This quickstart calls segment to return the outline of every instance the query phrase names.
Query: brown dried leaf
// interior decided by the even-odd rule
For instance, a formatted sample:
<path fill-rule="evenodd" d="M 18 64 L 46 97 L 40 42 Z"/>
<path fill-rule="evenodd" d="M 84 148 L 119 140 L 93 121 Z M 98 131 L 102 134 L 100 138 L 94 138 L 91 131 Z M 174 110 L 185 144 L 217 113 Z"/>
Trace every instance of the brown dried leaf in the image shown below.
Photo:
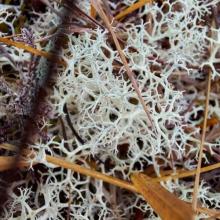
<path fill-rule="evenodd" d="M 159 183 L 153 183 L 151 182 L 151 178 L 143 174 L 139 173 L 136 173 L 131 176 L 131 179 L 136 188 L 142 195 L 151 206 L 158 215 L 164 220 L 171 220 L 169 219 L 176 220 L 189 220 L 193 219 L 194 214 L 191 206 L 185 202 L 179 199 L 174 195 L 161 186 Z"/>

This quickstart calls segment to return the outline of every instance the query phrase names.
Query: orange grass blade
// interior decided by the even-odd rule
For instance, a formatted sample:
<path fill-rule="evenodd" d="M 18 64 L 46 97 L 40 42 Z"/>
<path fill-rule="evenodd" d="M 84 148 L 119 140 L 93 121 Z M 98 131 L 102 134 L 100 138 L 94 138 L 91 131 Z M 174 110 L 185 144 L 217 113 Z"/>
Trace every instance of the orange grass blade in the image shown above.
<path fill-rule="evenodd" d="M 154 182 L 158 182 L 172 180 L 188 177 L 193 176 L 196 174 L 196 168 L 195 170 L 183 171 L 178 172 L 174 174 L 163 176 L 154 178 L 153 177 L 151 181 Z M 220 163 L 216 163 L 216 164 L 211 165 L 201 168 L 200 171 L 202 173 L 210 171 L 215 169 L 220 168 Z"/>
<path fill-rule="evenodd" d="M 207 127 L 213 126 L 219 123 L 220 121 L 217 117 L 213 117 L 209 119 L 207 119 Z M 203 128 L 204 121 L 198 125 L 198 127 Z"/>
<path fill-rule="evenodd" d="M 143 195 L 141 190 L 139 189 L 129 182 L 122 180 L 119 179 L 114 177 L 108 176 L 99 172 L 95 171 L 67 161 L 65 161 L 65 159 L 54 157 L 48 155 L 46 156 L 47 162 L 48 162 L 63 168 L 70 169 L 81 174 L 93 177 L 94 178 L 102 180 L 109 183 L 126 189 L 133 192 L 140 193 Z M 0 156 L 0 171 L 5 171 L 11 168 L 11 164 L 15 158 L 15 157 Z M 201 207 L 198 207 L 197 210 L 199 212 L 204 213 L 211 216 L 218 216 L 219 212 L 215 210 Z M 4 143 L 5 144 L 0 144 L 0 148 L 5 149 L 11 151 L 16 151 L 17 147 L 15 146 L 10 144 Z M 145 188 L 146 182 L 151 185 L 155 184 L 155 180 L 156 178 L 153 179 L 148 177 L 147 181 L 144 181 L 144 186 L 141 186 Z M 19 165 L 20 168 L 26 168 L 30 165 L 25 161 L 21 161 Z M 220 162 L 217 167 L 211 167 L 215 169 L 215 168 L 220 167 Z M 139 175 L 147 176 L 143 174 L 136 174 Z M 30 149 L 27 153 L 27 154 L 31 152 Z M 33 165 L 37 164 L 37 162 L 34 162 Z"/>
<path fill-rule="evenodd" d="M 4 43 L 10 46 L 14 46 L 21 49 L 25 49 L 24 50 L 29 52 L 35 55 L 44 57 L 48 59 L 54 59 L 54 55 L 50 53 L 43 51 L 37 49 L 23 43 L 14 41 L 11 40 L 6 37 L 7 38 L 3 37 L 0 37 L 0 42 Z M 66 65 L 66 63 L 62 60 L 60 60 L 60 64 Z"/>
<path fill-rule="evenodd" d="M 111 34 L 116 47 L 119 53 L 121 59 L 123 63 L 126 70 L 128 76 L 131 82 L 133 87 L 135 90 L 142 105 L 147 115 L 148 119 L 148 126 L 151 127 L 152 127 L 152 123 L 151 118 L 146 105 L 141 94 L 141 92 L 138 87 L 137 81 L 135 80 L 134 75 L 132 71 L 129 67 L 128 63 L 124 54 L 122 50 L 116 35 L 112 27 L 108 18 L 100 5 L 97 0 L 91 0 L 91 2 L 93 6 L 99 15 L 103 20 L 108 29 Z"/>
<path fill-rule="evenodd" d="M 96 11 L 92 4 L 90 6 L 90 15 L 92 18 L 96 18 L 96 14 L 97 16 Z"/>
<path fill-rule="evenodd" d="M 11 151 L 15 152 L 19 149 L 14 145 L 6 143 L 2 143 L 1 145 L 0 143 L 0 148 Z"/>
<path fill-rule="evenodd" d="M 152 3 L 152 0 L 139 0 L 139 1 L 133 4 L 127 8 L 123 11 L 122 11 L 118 14 L 115 16 L 115 19 L 119 20 L 120 19 L 131 13 L 136 10 L 144 6 L 144 5 L 148 3 Z"/>
<path fill-rule="evenodd" d="M 46 154 L 46 158 L 47 162 L 57 166 L 72 170 L 72 171 L 80 173 L 80 174 L 92 177 L 96 179 L 103 180 L 103 181 L 117 186 L 128 190 L 133 192 L 137 192 L 136 188 L 129 182 L 110 176 L 101 173 L 92 169 L 86 168 L 74 163 L 69 162 L 67 161 L 63 158 L 54 157 Z M 11 157 L 0 156 L 0 171 L 3 171 L 7 170 L 11 168 L 11 162 L 13 162 L 16 157 L 9 156 Z M 1 144 L 0 147 L 4 149 L 13 150 L 11 151 L 16 151 L 16 147 L 12 145 L 8 144 Z M 19 166 L 20 167 L 28 167 L 28 162 L 24 161 L 20 161 Z M 33 155 L 30 150 L 29 150 L 25 152 L 31 156 Z M 32 164 L 36 164 L 38 162 L 36 162 Z M 2 157 L 2 162 L 1 160 Z"/>
<path fill-rule="evenodd" d="M 142 195 L 151 206 L 158 215 L 164 220 L 192 220 L 193 218 L 193 213 L 191 205 L 179 199 L 174 195 L 161 186 L 159 183 L 153 183 L 151 182 L 151 178 L 145 175 L 140 173 L 136 173 L 131 176 L 131 179 L 136 188 Z"/>
<path fill-rule="evenodd" d="M 220 219 L 220 212 L 214 209 L 210 209 L 203 207 L 198 207 L 197 210 L 197 212 L 205 214 L 211 217 L 207 218 L 205 219 L 207 220 L 213 220 Z"/>
<path fill-rule="evenodd" d="M 208 75 L 207 89 L 206 100 L 205 108 L 204 119 L 203 127 L 202 132 L 202 136 L 200 145 L 199 156 L 198 165 L 197 165 L 195 181 L 194 186 L 193 196 L 192 203 L 193 210 L 195 210 L 196 212 L 197 206 L 197 201 L 199 184 L 201 171 L 201 167 L 203 152 L 205 140 L 206 134 L 207 121 L 208 115 L 209 100 L 210 96 L 211 84 L 211 70 L 209 70 Z"/>
<path fill-rule="evenodd" d="M 153 182 L 158 182 L 172 180 L 188 177 L 193 176 L 196 174 L 196 170 L 191 170 L 187 171 L 180 171 L 174 174 L 169 175 L 165 175 L 160 177 L 151 178 L 150 182 L 155 183 Z M 203 173 L 211 171 L 215 169 L 216 169 L 220 168 L 220 163 L 216 163 L 216 164 L 211 165 L 201 168 L 201 173 Z M 2 144 L 0 144 L 0 148 L 11 151 L 15 151 L 17 150 L 16 146 L 6 143 Z M 168 173 L 172 172 L 171 170 L 166 172 L 168 172 Z"/>
<path fill-rule="evenodd" d="M 16 158 L 15 156 L 0 156 L 0 171 L 5 171 L 11 169 L 13 164 L 14 164 L 14 162 Z M 18 166 L 20 168 L 25 168 L 29 167 L 30 164 L 28 162 L 24 161 L 19 161 Z"/>
<path fill-rule="evenodd" d="M 165 175 L 160 177 L 151 178 L 150 182 L 155 183 L 153 182 L 158 182 L 172 180 L 188 177 L 193 176 L 196 174 L 196 170 L 191 170 L 187 171 L 180 171 L 174 174 L 169 175 Z M 216 169 L 220 168 L 220 163 L 216 163 L 216 164 L 211 165 L 201 168 L 201 173 L 203 173 L 211 171 L 215 169 Z M 0 148 L 11 151 L 16 151 L 17 149 L 17 147 L 13 145 L 6 143 L 2 143 L 4 144 L 0 144 Z M 168 172 L 168 173 L 172 172 L 171 170 L 166 172 Z"/>
<path fill-rule="evenodd" d="M 87 176 L 94 177 L 92 178 L 103 180 L 103 181 L 117 186 L 134 192 L 137 192 L 136 188 L 130 183 L 126 181 L 110 176 L 103 174 L 97 171 L 92 170 L 70 162 L 64 160 L 64 159 L 47 155 L 46 158 L 47 162 L 54 164 L 67 169 L 71 169 L 71 170 Z"/>

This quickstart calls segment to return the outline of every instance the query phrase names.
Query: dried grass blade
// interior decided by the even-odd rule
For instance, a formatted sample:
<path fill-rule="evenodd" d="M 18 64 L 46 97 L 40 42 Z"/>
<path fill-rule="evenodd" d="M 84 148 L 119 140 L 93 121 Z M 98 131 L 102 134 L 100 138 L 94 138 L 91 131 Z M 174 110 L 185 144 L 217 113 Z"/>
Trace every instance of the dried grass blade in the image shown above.
<path fill-rule="evenodd" d="M 127 8 L 123 11 L 122 11 L 118 14 L 115 16 L 115 19 L 119 20 L 120 19 L 131 13 L 136 10 L 144 6 L 144 5 L 148 3 L 152 3 L 152 0 L 139 0 L 139 1 L 133 4 Z"/>
<path fill-rule="evenodd" d="M 197 212 L 205 214 L 209 216 L 211 216 L 205 220 L 209 220 L 208 219 L 210 220 L 212 219 L 213 220 L 220 219 L 220 212 L 214 209 L 210 209 L 203 207 L 198 207 L 197 210 Z"/>
<path fill-rule="evenodd" d="M 80 166 L 80 165 L 69 162 L 62 158 L 59 158 L 48 155 L 46 155 L 46 159 L 48 163 L 53 163 L 51 164 L 56 165 L 79 173 L 88 176 L 90 176 L 97 179 L 103 180 L 103 181 L 126 189 L 130 191 L 137 192 L 136 188 L 130 183 L 126 181 L 110 176 L 101 173 L 97 171 Z M 13 162 L 15 158 L 16 157 L 8 157 L 0 156 L 0 171 L 7 170 L 11 168 L 11 162 Z M 16 147 L 14 148 L 9 145 L 5 144 L 1 144 L 0 147 L 4 149 L 9 149 L 13 151 L 16 151 Z M 22 161 L 20 163 L 20 167 L 24 167 L 28 166 L 28 162 Z M 26 154 L 31 153 L 30 149 Z"/>
<path fill-rule="evenodd" d="M 22 49 L 31 53 L 35 55 L 44 57 L 48 59 L 53 59 L 54 55 L 51 54 L 47 52 L 43 51 L 37 49 L 20 42 L 13 41 L 7 38 L 1 37 L 0 38 L 0 42 L 1 42 L 10 46 L 14 46 L 18 48 Z M 62 60 L 60 60 L 60 64 L 66 65 L 66 63 Z"/>
<path fill-rule="evenodd" d="M 0 170 L 1 172 L 4 171 L 11 169 L 11 168 L 14 163 L 14 160 L 17 158 L 14 156 L 0 156 Z M 29 163 L 24 161 L 19 161 L 18 167 L 20 168 L 24 168 L 29 166 Z"/>
<path fill-rule="evenodd" d="M 193 176 L 196 174 L 196 169 L 194 170 L 184 171 L 178 172 L 174 174 L 161 176 L 161 177 L 152 178 L 151 182 L 158 182 L 172 180 L 188 177 Z M 213 171 L 212 170 L 220 168 L 220 163 L 218 163 L 204 167 L 200 169 L 200 173 L 204 173 L 209 171 Z"/>
<path fill-rule="evenodd" d="M 126 181 L 110 176 L 103 174 L 97 171 L 92 170 L 70 162 L 64 160 L 64 159 L 51 156 L 47 155 L 46 158 L 47 162 L 54 164 L 67 169 L 71 169 L 71 170 L 87 176 L 94 177 L 92 178 L 103 180 L 103 181 L 117 186 L 134 192 L 137 192 L 136 188 L 130 183 Z"/>
<path fill-rule="evenodd" d="M 150 115 L 150 114 L 145 103 L 141 94 L 141 92 L 138 87 L 137 82 L 134 77 L 134 75 L 130 68 L 129 67 L 125 56 L 122 50 L 116 35 L 114 32 L 109 20 L 108 19 L 108 18 L 97 0 L 91 0 L 91 2 L 93 6 L 99 15 L 103 20 L 112 36 L 113 40 L 118 51 L 121 59 L 123 63 L 129 78 L 131 81 L 132 85 L 135 90 L 142 105 L 147 115 L 148 122 L 147 122 L 149 127 L 152 127 L 152 121 Z"/>
<path fill-rule="evenodd" d="M 0 148 L 3 149 L 15 152 L 19 149 L 14 145 L 6 143 L 2 143 L 1 145 L 0 143 Z"/>
<path fill-rule="evenodd" d="M 209 119 L 207 119 L 207 127 L 213 126 L 219 123 L 220 121 L 217 117 L 213 117 Z M 203 127 L 204 122 L 203 122 L 199 124 L 198 127 L 201 128 Z"/>
<path fill-rule="evenodd" d="M 0 156 L 0 171 L 5 171 L 10 169 L 14 161 L 15 157 L 4 156 Z"/>
<path fill-rule="evenodd" d="M 96 11 L 92 4 L 90 6 L 90 15 L 92 18 L 96 18 Z"/>
<path fill-rule="evenodd" d="M 154 183 L 157 182 L 172 180 L 188 177 L 193 176 L 196 174 L 196 170 L 191 170 L 189 171 L 180 171 L 179 173 L 168 175 L 160 176 L 162 177 L 151 178 L 150 182 Z M 220 168 L 220 163 L 216 163 L 216 164 L 211 165 L 201 168 L 201 173 L 207 172 L 216 169 Z M 16 151 L 17 149 L 17 147 L 13 145 L 6 143 L 2 143 L 4 144 L 0 144 L 0 148 L 11 151 Z M 172 172 L 171 170 L 170 172 Z"/>
<path fill-rule="evenodd" d="M 152 183 L 150 178 L 147 176 L 143 174 L 139 173 L 131 175 L 131 179 L 136 188 L 142 195 L 146 200 L 152 207 L 157 214 L 164 220 L 171 220 L 169 219 L 176 220 L 189 220 L 193 219 L 193 212 L 191 206 L 185 202 L 179 199 L 160 185 L 159 183 Z"/>
<path fill-rule="evenodd" d="M 154 187 L 156 178 L 153 179 L 143 174 L 135 174 L 132 176 L 133 186 L 131 183 L 118 179 L 114 177 L 108 176 L 96 171 L 86 168 L 79 166 L 81 165 L 74 164 L 70 162 L 65 161 L 65 159 L 53 157 L 48 155 L 46 156 L 47 162 L 48 162 L 61 167 L 68 169 L 70 169 L 81 174 L 89 176 L 96 178 L 117 186 L 124 188 L 133 192 L 140 193 L 144 196 L 146 200 L 150 203 L 147 198 L 148 198 L 148 194 L 145 194 L 146 189 L 150 194 L 151 187 L 150 189 L 149 184 Z M 11 168 L 11 162 L 13 162 L 14 158 L 13 156 L 0 156 L 0 171 L 5 171 Z M 198 207 L 197 210 L 198 212 L 208 214 L 206 215 L 215 216 L 216 219 L 220 214 L 217 210 L 209 209 L 202 207 Z M 17 147 L 13 145 L 6 143 L 2 143 L 4 144 L 0 144 L 0 148 L 11 151 L 17 151 Z M 20 161 L 19 167 L 24 168 L 29 167 L 29 166 L 28 162 L 24 161 Z M 213 169 L 220 167 L 220 163 L 210 166 Z M 157 187 L 156 185 L 157 190 L 156 192 L 160 193 L 161 191 L 158 191 L 158 185 L 160 190 L 161 186 L 157 183 Z M 26 153 L 30 155 L 31 151 L 29 149 Z M 187 207 L 185 208 L 191 207 L 191 206 L 186 203 Z M 185 203 L 180 200 L 182 205 L 182 202 L 184 203 L 184 207 L 185 207 Z M 162 187 L 163 191 L 167 191 Z M 37 162 L 33 163 L 37 165 Z M 215 165 L 219 165 L 215 167 L 213 167 Z M 139 179 L 140 176 L 144 176 L 140 178 Z M 170 197 L 170 193 L 168 191 L 169 195 Z M 165 198 L 163 194 L 161 194 Z M 154 196 L 154 194 L 151 195 Z M 176 196 L 175 199 L 177 199 Z"/>
<path fill-rule="evenodd" d="M 90 176 L 96 179 L 103 180 L 103 181 L 117 186 L 128 190 L 133 192 L 137 192 L 136 188 L 129 182 L 110 176 L 103 174 L 100 172 L 87 168 L 81 166 L 77 164 L 73 163 L 67 161 L 63 158 L 54 157 L 49 155 L 46 155 L 46 158 L 47 162 L 64 168 L 69 169 L 75 172 L 77 172 L 83 175 Z M 15 151 L 17 150 L 17 147 L 13 145 L 7 144 L 0 144 L 0 148 L 8 150 Z M 33 152 L 29 150 L 28 150 L 25 152 L 31 156 Z M 29 164 L 25 163 L 27 162 L 21 161 L 21 165 L 24 164 L 25 164 L 26 167 Z M 0 167 L 1 165 L 1 160 L 0 162 Z M 5 171 L 6 169 L 8 167 L 5 167 Z M 8 169 L 11 168 L 10 166 Z M 4 168 L 3 166 L 2 170 Z M 34 163 L 35 164 L 38 162 Z"/>
<path fill-rule="evenodd" d="M 193 196 L 192 203 L 193 210 L 197 211 L 197 200 L 199 184 L 201 171 L 201 167 L 203 152 L 205 140 L 206 134 L 207 123 L 208 113 L 209 102 L 211 86 L 211 70 L 209 70 L 208 75 L 207 89 L 206 100 L 205 108 L 204 119 L 203 127 L 202 132 L 202 136 L 200 145 L 199 156 L 198 165 L 197 165 L 195 181 L 194 186 Z"/>

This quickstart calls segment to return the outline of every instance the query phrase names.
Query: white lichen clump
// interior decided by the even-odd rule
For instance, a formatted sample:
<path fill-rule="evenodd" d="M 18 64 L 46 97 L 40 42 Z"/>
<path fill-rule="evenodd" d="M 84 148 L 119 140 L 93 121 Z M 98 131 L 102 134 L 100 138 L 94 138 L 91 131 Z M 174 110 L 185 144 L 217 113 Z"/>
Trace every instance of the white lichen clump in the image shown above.
<path fill-rule="evenodd" d="M 69 170 L 54 167 L 46 162 L 45 157 L 46 152 L 54 156 L 63 156 L 67 161 L 79 163 L 87 168 L 94 159 L 98 161 L 98 170 L 105 174 L 128 180 L 131 173 L 135 171 L 143 171 L 149 166 L 153 166 L 157 175 L 165 167 L 175 168 L 179 166 L 189 169 L 194 169 L 196 165 L 197 150 L 199 145 L 199 130 L 196 126 L 202 122 L 202 118 L 195 120 L 191 119 L 205 109 L 202 105 L 194 106 L 189 113 L 187 109 L 193 99 L 199 95 L 195 88 L 191 94 L 183 95 L 184 87 L 178 91 L 170 79 L 174 77 L 179 77 L 182 73 L 193 80 L 204 77 L 200 70 L 204 66 L 210 66 L 214 78 L 219 77 L 220 73 L 215 69 L 214 64 L 220 61 L 216 56 L 220 48 L 220 30 L 213 27 L 214 37 L 207 35 L 208 28 L 203 23 L 203 17 L 212 13 L 212 8 L 220 1 L 176 0 L 171 3 L 163 0 L 163 7 L 156 4 L 147 4 L 139 12 L 141 17 L 151 15 L 148 21 L 141 20 L 139 24 L 128 22 L 114 29 L 125 44 L 123 51 L 136 78 L 141 93 L 151 117 L 153 126 L 149 128 L 147 116 L 127 75 L 118 53 L 109 42 L 109 33 L 98 28 L 78 35 L 68 34 L 68 45 L 62 52 L 62 57 L 67 64 L 66 68 L 59 69 L 59 74 L 51 96 L 48 101 L 53 108 L 51 120 L 45 122 L 50 140 L 46 142 L 39 140 L 30 147 L 39 151 L 38 160 L 45 164 L 48 170 L 42 174 L 38 184 L 34 189 L 24 181 L 15 183 L 11 188 L 11 197 L 5 209 L 5 215 L 1 219 L 64 219 L 63 214 L 69 207 L 70 211 L 71 219 L 129 219 L 134 213 L 136 207 L 149 215 L 145 219 L 158 219 L 151 208 L 142 198 L 112 186 L 108 186 L 101 181 L 82 176 Z M 57 25 L 60 19 L 49 9 L 44 13 L 36 13 L 31 28 L 36 39 L 47 36 L 48 32 L 52 25 Z M 164 183 L 166 188 L 184 200 L 190 202 L 192 198 L 193 182 L 177 180 Z M 71 121 L 85 143 L 80 143 L 72 134 L 66 123 L 67 141 L 56 133 L 62 134 L 59 122 L 51 122 L 59 117 L 65 117 L 64 108 L 65 103 L 69 109 Z M 202 206 L 220 208 L 220 193 L 213 193 L 206 183 L 202 182 L 199 196 Z M 0 17 L 0 22 L 8 25 L 14 35 L 14 27 L 8 22 L 7 17 L 12 13 L 14 17 L 19 16 L 19 7 L 1 7 L 0 13 L 8 15 L 4 18 Z M 28 53 L 21 51 L 23 55 L 19 55 L 14 48 L 7 48 L 13 58 L 20 61 L 28 58 Z M 210 108 L 209 115 L 220 115 L 218 96 L 213 98 L 215 105 Z M 219 146 L 220 138 L 206 144 L 210 148 Z M 165 48 L 160 45 L 165 38 L 170 44 Z M 130 0 L 123 0 L 124 5 L 130 5 L 136 1 Z M 55 10 L 61 10 L 57 3 L 50 1 Z M 1 57 L 0 69 L 8 62 Z M 213 48 L 208 59 L 205 55 L 210 48 Z M 13 189 L 20 186 L 20 193 L 15 193 Z M 89 2 L 85 0 L 85 8 L 88 12 Z M 60 198 L 60 194 L 65 195 L 65 202 Z M 72 198 L 70 207 L 68 203 L 68 197 Z M 187 125 L 192 126 L 190 131 L 186 129 Z M 41 45 L 37 44 L 37 48 L 44 49 Z M 110 165 L 105 167 L 108 160 Z M 66 142 L 70 148 L 65 147 Z"/>

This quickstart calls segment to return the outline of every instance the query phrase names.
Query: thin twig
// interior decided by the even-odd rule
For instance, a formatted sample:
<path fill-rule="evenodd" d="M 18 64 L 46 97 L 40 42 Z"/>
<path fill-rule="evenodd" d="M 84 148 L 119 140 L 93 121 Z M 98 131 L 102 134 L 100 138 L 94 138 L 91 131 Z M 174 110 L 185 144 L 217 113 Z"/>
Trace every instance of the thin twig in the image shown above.
<path fill-rule="evenodd" d="M 132 71 L 129 66 L 125 56 L 122 50 L 116 35 L 112 27 L 108 18 L 97 0 L 91 0 L 92 4 L 96 10 L 97 12 L 103 20 L 112 36 L 113 40 L 118 51 L 121 59 L 123 63 L 126 70 L 128 76 L 131 81 L 132 85 L 135 90 L 142 105 L 147 115 L 148 120 L 147 123 L 149 127 L 151 127 L 153 126 L 149 111 L 148 111 L 147 107 L 143 98 L 140 90 L 139 90 L 137 82 Z"/>
<path fill-rule="evenodd" d="M 82 139 L 73 126 L 73 125 L 71 121 L 70 117 L 66 104 L 64 104 L 64 110 L 65 116 L 67 123 L 71 130 L 73 135 L 74 135 L 81 144 L 85 144 L 85 141 Z"/>
<path fill-rule="evenodd" d="M 62 117 L 60 116 L 59 118 L 60 120 L 62 132 L 64 140 L 65 141 L 67 141 L 67 136 L 65 127 Z M 65 148 L 70 150 L 69 144 L 65 142 L 64 144 Z"/>
<path fill-rule="evenodd" d="M 200 142 L 199 158 L 196 173 L 195 181 L 194 186 L 193 196 L 192 203 L 193 210 L 196 211 L 197 209 L 197 201 L 199 185 L 201 170 L 201 166 L 203 154 L 204 145 L 205 141 L 206 133 L 207 122 L 208 114 L 209 101 L 211 86 L 211 70 L 209 70 L 208 73 L 207 91 L 206 98 L 205 110 L 204 115 L 204 119 L 202 132 L 201 143 Z"/>
<path fill-rule="evenodd" d="M 64 3 L 62 3 L 64 7 L 66 7 L 68 10 L 73 11 L 73 9 L 75 13 L 79 13 L 77 14 L 81 17 L 80 18 L 85 20 L 85 18 L 93 24 L 95 24 L 97 26 L 102 27 L 100 28 L 105 29 L 105 27 L 92 17 L 90 16 L 79 8 L 74 4 L 73 6 L 73 4 L 70 0 L 66 0 L 64 5 Z"/>

